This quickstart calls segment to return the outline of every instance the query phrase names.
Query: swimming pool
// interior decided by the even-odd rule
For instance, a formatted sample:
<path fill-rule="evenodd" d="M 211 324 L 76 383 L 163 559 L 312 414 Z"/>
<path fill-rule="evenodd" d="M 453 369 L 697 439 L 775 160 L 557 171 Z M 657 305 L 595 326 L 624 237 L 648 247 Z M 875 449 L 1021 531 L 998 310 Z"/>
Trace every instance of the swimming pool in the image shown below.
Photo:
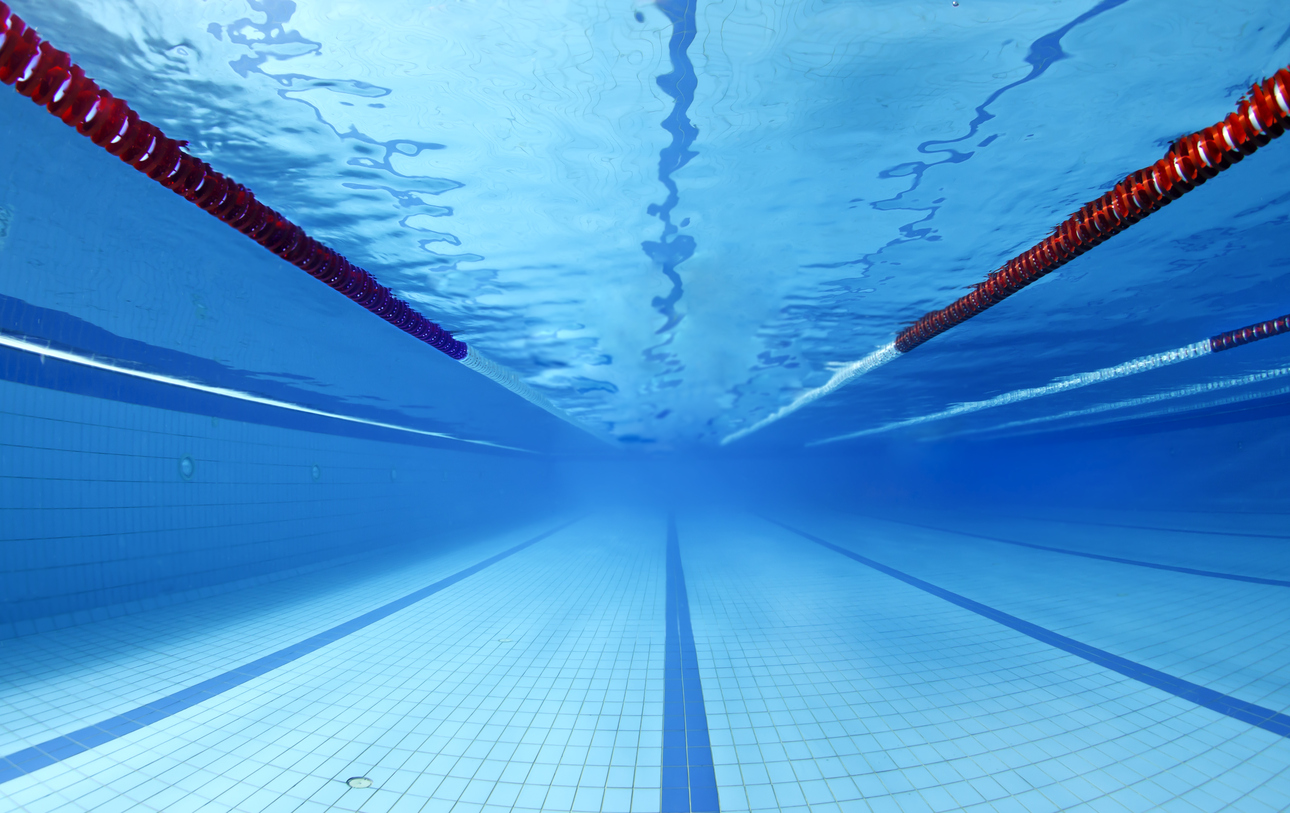
<path fill-rule="evenodd" d="M 1280 810 L 1290 806 L 1290 446 L 1285 223 L 1290 214 L 1290 27 L 1275 4 L 1046 3 L 521 3 L 303 0 L 5 0 L 0 76 L 0 584 L 0 810 L 445 811 Z"/>

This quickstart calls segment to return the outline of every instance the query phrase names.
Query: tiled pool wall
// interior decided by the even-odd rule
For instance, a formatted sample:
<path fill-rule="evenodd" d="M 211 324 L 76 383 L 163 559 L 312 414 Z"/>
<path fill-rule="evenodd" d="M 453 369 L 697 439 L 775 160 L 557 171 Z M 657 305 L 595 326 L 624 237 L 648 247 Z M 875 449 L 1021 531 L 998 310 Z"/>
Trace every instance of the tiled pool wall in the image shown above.
<path fill-rule="evenodd" d="M 0 638 L 63 626 L 292 573 L 403 543 L 444 544 L 549 511 L 554 485 L 539 457 L 495 454 L 476 446 L 415 441 L 416 436 L 335 422 L 60 362 L 30 353 L 0 348 Z M 509 399 L 490 382 L 372 318 L 353 318 L 351 303 L 97 148 L 15 93 L 0 94 L 0 116 L 14 124 L 6 131 L 7 170 L 0 180 L 0 330 L 32 342 L 108 359 L 114 364 L 375 420 L 412 423 L 472 435 L 463 418 L 490 426 L 488 410 Z"/>
<path fill-rule="evenodd" d="M 700 504 L 760 508 L 782 504 L 839 508 L 973 508 L 976 512 L 1050 510 L 1066 513 L 1095 507 L 1283 514 L 1290 488 L 1285 464 L 1290 436 L 1273 418 L 1138 435 L 1088 439 L 892 446 L 869 444 L 850 456 L 765 457 L 577 460 L 427 447 L 147 406 L 61 389 L 17 383 L 7 367 L 0 400 L 0 638 L 127 612 L 365 555 L 376 549 L 408 544 L 448 544 L 555 511 L 594 509 L 618 501 L 646 501 L 660 508 Z"/>
<path fill-rule="evenodd" d="M 123 613 L 252 581 L 278 577 L 401 544 L 441 545 L 549 510 L 552 486 L 542 459 L 432 448 L 296 430 L 152 408 L 0 380 L 0 638 Z"/>
<path fill-rule="evenodd" d="M 794 462 L 794 471 L 782 473 L 790 500 L 842 507 L 858 504 L 945 507 L 974 511 L 1054 510 L 1060 513 L 1087 508 L 1232 513 L 1284 513 L 1290 510 L 1290 431 L 1282 417 L 1266 417 L 1207 426 L 1142 426 L 1118 434 L 1058 434 L 1046 437 L 967 440 L 925 443 L 902 436 L 883 443 L 857 444 L 846 452 Z"/>
<path fill-rule="evenodd" d="M 925 442 L 904 435 L 797 453 L 760 454 L 755 447 L 723 449 L 721 454 L 561 460 L 555 463 L 568 483 L 570 498 L 592 506 L 630 499 L 664 509 L 671 507 L 793 508 L 938 510 L 949 509 L 978 513 L 1054 512 L 1055 517 L 1102 509 L 1266 515 L 1290 513 L 1290 429 L 1279 416 L 1265 416 L 1205 426 L 1140 425 L 1121 433 L 1057 433 L 1049 436 Z M 1273 413 L 1275 404 L 1260 408 Z"/>

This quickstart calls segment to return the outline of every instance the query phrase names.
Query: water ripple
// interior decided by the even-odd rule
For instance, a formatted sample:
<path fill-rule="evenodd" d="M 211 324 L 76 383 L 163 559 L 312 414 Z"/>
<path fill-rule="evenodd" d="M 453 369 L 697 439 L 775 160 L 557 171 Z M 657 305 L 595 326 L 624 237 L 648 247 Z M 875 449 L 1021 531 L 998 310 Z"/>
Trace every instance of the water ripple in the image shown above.
<path fill-rule="evenodd" d="M 693 101 L 698 82 L 694 66 L 688 55 L 688 49 L 695 39 L 697 28 L 696 18 L 697 0 L 659 0 L 656 4 L 673 25 L 668 48 L 673 70 L 656 78 L 657 85 L 676 103 L 661 125 L 672 137 L 671 142 L 659 153 L 658 178 L 668 191 L 665 202 L 648 206 L 648 213 L 659 218 L 665 226 L 659 241 L 643 241 L 642 248 L 671 282 L 671 291 L 665 296 L 654 298 L 651 305 L 666 317 L 666 323 L 656 332 L 663 333 L 673 330 L 683 317 L 676 312 L 676 305 L 683 295 L 683 281 L 676 268 L 694 254 L 696 243 L 692 236 L 680 234 L 678 226 L 672 222 L 671 214 L 679 202 L 678 187 L 671 175 L 687 164 L 698 153 L 690 149 L 699 132 L 688 118 L 687 113 Z"/>

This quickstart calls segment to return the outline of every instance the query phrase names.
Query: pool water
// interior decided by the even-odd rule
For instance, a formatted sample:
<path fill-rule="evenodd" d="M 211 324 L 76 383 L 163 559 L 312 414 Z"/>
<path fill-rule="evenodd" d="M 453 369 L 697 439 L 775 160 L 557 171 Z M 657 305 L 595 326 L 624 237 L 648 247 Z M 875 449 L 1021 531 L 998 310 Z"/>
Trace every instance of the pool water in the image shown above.
<path fill-rule="evenodd" d="M 1290 212 L 1290 139 L 1281 138 L 990 310 L 907 353 L 882 349 L 922 314 L 947 305 L 1180 138 L 1225 119 L 1253 84 L 1290 65 L 1290 23 L 1276 3 L 1001 2 L 413 2 L 409 0 L 11 0 L 11 10 L 150 122 L 379 280 L 498 369 L 515 391 L 399 332 L 90 142 L 8 86 L 0 88 L 0 797 L 0 811 L 422 811 L 426 813 L 765 811 L 1278 811 L 1290 808 L 1290 341 L 1280 335 L 1213 353 L 1209 337 L 1290 314 L 1285 228 Z"/>

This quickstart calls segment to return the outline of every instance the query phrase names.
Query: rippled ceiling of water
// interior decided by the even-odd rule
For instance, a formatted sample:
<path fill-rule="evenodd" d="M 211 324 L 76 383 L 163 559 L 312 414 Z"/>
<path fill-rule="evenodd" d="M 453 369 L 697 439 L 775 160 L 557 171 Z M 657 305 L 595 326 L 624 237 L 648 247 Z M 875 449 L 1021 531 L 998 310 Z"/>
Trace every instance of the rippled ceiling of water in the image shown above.
<path fill-rule="evenodd" d="M 862 357 L 929 308 L 942 306 L 1124 174 L 1156 160 L 1172 139 L 1222 118 L 1251 81 L 1290 63 L 1290 32 L 1281 2 L 1155 4 L 1139 0 L 788 2 L 665 0 L 657 3 L 280 0 L 45 0 L 12 4 L 152 120 L 345 254 L 489 356 L 514 368 L 561 406 L 630 445 L 659 449 L 713 445 L 828 379 L 832 365 Z M 1276 143 L 1252 160 L 984 316 L 745 442 L 790 445 L 882 425 L 1183 345 L 1212 333 L 1289 311 L 1283 229 L 1290 214 L 1290 145 Z M 957 433 L 1069 412 L 1106 417 L 1203 402 L 1203 395 L 1113 409 L 1098 407 L 1274 368 L 1289 352 L 1279 347 L 1229 353 L 1224 358 L 937 425 L 933 433 Z"/>

